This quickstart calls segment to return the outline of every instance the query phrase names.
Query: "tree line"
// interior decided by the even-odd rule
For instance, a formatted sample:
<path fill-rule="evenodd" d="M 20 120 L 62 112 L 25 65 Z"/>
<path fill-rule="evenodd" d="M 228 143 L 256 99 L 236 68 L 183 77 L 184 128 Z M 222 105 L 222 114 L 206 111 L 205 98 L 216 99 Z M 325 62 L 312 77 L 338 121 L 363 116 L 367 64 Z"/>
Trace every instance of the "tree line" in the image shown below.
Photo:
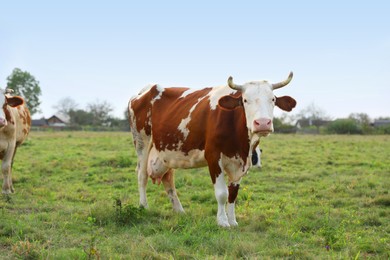
<path fill-rule="evenodd" d="M 128 124 L 126 115 L 122 119 L 111 116 L 111 113 L 114 107 L 106 101 L 95 101 L 97 102 L 87 104 L 86 109 L 81 109 L 75 101 L 69 97 L 67 97 L 60 100 L 54 108 L 56 109 L 58 114 L 67 119 L 68 123 L 72 126 L 101 126 L 122 128 L 126 128 Z M 40 98 L 42 91 L 38 80 L 31 74 L 16 67 L 12 72 L 10 76 L 7 77 L 7 89 L 13 89 L 13 95 L 23 96 L 32 116 L 41 111 L 39 107 L 41 103 Z"/>
<path fill-rule="evenodd" d="M 67 97 L 60 100 L 56 106 L 54 107 L 59 115 L 65 116 L 68 120 L 70 125 L 75 126 L 101 126 L 117 128 L 123 129 L 128 127 L 127 114 L 127 108 L 125 108 L 124 115 L 123 119 L 111 116 L 113 109 L 112 105 L 106 101 L 96 101 L 96 102 L 87 104 L 86 109 L 81 109 L 77 103 L 70 97 Z"/>
<path fill-rule="evenodd" d="M 390 134 L 390 117 L 382 117 L 374 119 L 370 118 L 368 114 L 364 113 L 352 113 L 346 118 L 341 118 L 333 120 L 324 111 L 313 104 L 303 109 L 296 115 L 291 116 L 286 113 L 280 117 L 274 119 L 274 127 L 276 132 L 285 133 L 291 133 L 296 132 L 322 134 L 361 134 L 365 135 L 374 134 Z M 376 121 L 383 121 L 388 123 L 380 126 L 377 126 L 372 123 Z M 300 122 L 304 122 L 305 124 L 300 125 Z"/>
<path fill-rule="evenodd" d="M 274 127 L 276 132 L 285 133 L 290 133 L 299 131 L 322 134 L 390 134 L 390 124 L 377 127 L 372 126 L 373 121 L 366 113 L 353 113 L 347 118 L 333 120 L 327 115 L 325 111 L 314 104 L 311 104 L 295 115 L 290 115 L 286 113 L 279 117 L 274 118 Z M 112 105 L 105 101 L 97 101 L 86 105 L 86 109 L 81 109 L 77 103 L 69 96 L 60 100 L 55 107 L 57 113 L 67 118 L 70 126 L 77 126 L 110 127 L 120 129 L 124 129 L 128 128 L 127 116 L 127 108 L 124 109 L 124 118 L 118 118 L 111 116 L 113 109 Z M 7 88 L 13 90 L 15 95 L 19 95 L 24 98 L 30 111 L 31 115 L 40 112 L 39 106 L 41 103 L 39 98 L 42 93 L 39 83 L 31 73 L 15 68 L 7 79 Z M 377 119 L 386 120 L 390 122 L 390 117 Z"/>

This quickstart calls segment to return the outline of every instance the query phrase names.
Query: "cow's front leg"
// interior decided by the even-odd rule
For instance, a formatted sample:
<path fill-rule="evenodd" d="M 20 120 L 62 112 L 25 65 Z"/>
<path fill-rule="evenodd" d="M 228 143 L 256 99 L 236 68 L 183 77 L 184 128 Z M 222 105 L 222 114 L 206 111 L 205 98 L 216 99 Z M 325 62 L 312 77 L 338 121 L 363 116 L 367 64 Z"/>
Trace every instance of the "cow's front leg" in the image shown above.
<path fill-rule="evenodd" d="M 11 159 L 6 155 L 3 160 L 2 165 L 3 182 L 2 191 L 3 194 L 10 194 L 14 192 L 13 183 L 12 185 L 11 166 Z"/>
<path fill-rule="evenodd" d="M 235 202 L 237 197 L 240 184 L 240 181 L 236 182 L 230 182 L 228 187 L 229 193 L 228 200 L 227 211 L 228 221 L 231 226 L 237 226 L 238 224 L 236 220 L 235 211 Z"/>
<path fill-rule="evenodd" d="M 217 221 L 219 226 L 226 227 L 230 227 L 228 219 L 225 208 L 228 197 L 228 190 L 225 181 L 223 172 L 222 171 L 216 179 L 214 186 L 216 199 L 217 199 L 218 205 Z"/>

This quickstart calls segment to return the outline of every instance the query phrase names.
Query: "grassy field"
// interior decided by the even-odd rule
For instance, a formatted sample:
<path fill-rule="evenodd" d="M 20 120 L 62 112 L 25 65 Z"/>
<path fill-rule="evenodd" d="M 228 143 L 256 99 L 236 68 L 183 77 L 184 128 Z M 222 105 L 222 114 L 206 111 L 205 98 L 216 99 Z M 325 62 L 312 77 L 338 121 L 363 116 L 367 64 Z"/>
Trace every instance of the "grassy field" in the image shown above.
<path fill-rule="evenodd" d="M 261 146 L 263 150 L 262 169 L 253 170 L 242 180 L 236 211 L 239 224 L 237 228 L 224 229 L 217 226 L 216 221 L 217 206 L 212 185 L 207 169 L 176 170 L 176 182 L 178 193 L 186 213 L 181 215 L 172 212 L 170 203 L 162 187 L 148 183 L 149 210 L 138 209 L 137 178 L 135 172 L 136 160 L 130 133 L 56 132 L 33 132 L 26 143 L 18 150 L 13 172 L 15 194 L 0 199 L 0 259 L 186 259 L 289 258 L 344 259 L 364 259 L 369 258 L 386 259 L 390 258 L 390 136 L 337 136 L 273 135 L 263 140 Z"/>

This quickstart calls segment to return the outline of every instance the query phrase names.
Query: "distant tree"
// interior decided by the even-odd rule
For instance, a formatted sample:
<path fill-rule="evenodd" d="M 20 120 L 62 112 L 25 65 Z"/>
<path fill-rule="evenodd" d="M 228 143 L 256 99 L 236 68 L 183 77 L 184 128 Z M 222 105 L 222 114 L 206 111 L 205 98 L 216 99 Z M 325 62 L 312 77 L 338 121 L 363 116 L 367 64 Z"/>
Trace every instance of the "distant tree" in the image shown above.
<path fill-rule="evenodd" d="M 300 111 L 297 115 L 297 118 L 300 119 L 304 119 L 319 120 L 317 119 L 325 120 L 329 120 L 330 117 L 328 116 L 324 110 L 317 106 L 313 103 L 311 103 L 306 107 L 301 110 Z"/>
<path fill-rule="evenodd" d="M 291 118 L 287 116 L 284 114 L 283 114 L 279 117 L 274 117 L 273 122 L 273 124 L 275 132 L 280 133 L 294 133 L 296 132 L 296 128 L 295 125 L 292 124 Z"/>
<path fill-rule="evenodd" d="M 92 124 L 96 126 L 100 126 L 108 123 L 109 122 L 110 114 L 113 110 L 113 107 L 106 101 L 101 102 L 99 101 L 94 102 L 96 103 L 91 103 L 87 105 L 88 112 L 92 114 L 93 118 L 93 122 Z"/>
<path fill-rule="evenodd" d="M 390 120 L 390 117 L 378 117 L 380 118 L 376 118 L 375 120 Z"/>
<path fill-rule="evenodd" d="M 311 126 L 315 126 L 316 128 L 317 133 L 320 133 L 320 127 L 324 125 L 323 124 L 325 120 L 330 120 L 330 118 L 323 109 L 320 108 L 313 103 L 311 103 L 305 108 L 300 111 L 297 115 L 297 120 L 309 120 Z"/>
<path fill-rule="evenodd" d="M 354 119 L 337 119 L 329 124 L 327 127 L 327 132 L 331 134 L 361 134 L 362 130 Z"/>
<path fill-rule="evenodd" d="M 83 126 L 92 125 L 93 123 L 93 117 L 92 113 L 86 111 L 81 109 L 76 109 L 78 110 L 70 110 L 69 113 L 68 113 L 71 125 L 78 125 Z"/>
<path fill-rule="evenodd" d="M 364 134 L 370 134 L 373 132 L 373 128 L 370 126 L 371 120 L 367 113 L 353 113 L 349 115 L 349 119 L 355 120 L 358 125 L 359 125 L 361 129 Z"/>
<path fill-rule="evenodd" d="M 108 120 L 108 125 L 112 128 L 114 128 L 125 131 L 129 131 L 130 129 L 129 124 L 127 119 L 123 119 L 112 117 L 111 116 Z"/>
<path fill-rule="evenodd" d="M 129 119 L 129 114 L 128 107 L 126 107 L 124 111 L 124 112 L 123 116 L 124 114 L 124 118 L 127 122 Z"/>
<path fill-rule="evenodd" d="M 57 111 L 57 113 L 70 117 L 70 112 L 72 111 L 76 111 L 78 107 L 78 105 L 73 99 L 69 97 L 65 97 L 65 98 L 60 99 L 57 105 L 53 106 Z"/>
<path fill-rule="evenodd" d="M 39 108 L 40 103 L 39 97 L 41 94 L 41 89 L 37 80 L 27 71 L 23 71 L 19 68 L 15 68 L 10 76 L 7 77 L 7 88 L 14 90 L 14 94 L 22 96 L 25 100 L 32 116 L 35 113 L 40 111 Z"/>

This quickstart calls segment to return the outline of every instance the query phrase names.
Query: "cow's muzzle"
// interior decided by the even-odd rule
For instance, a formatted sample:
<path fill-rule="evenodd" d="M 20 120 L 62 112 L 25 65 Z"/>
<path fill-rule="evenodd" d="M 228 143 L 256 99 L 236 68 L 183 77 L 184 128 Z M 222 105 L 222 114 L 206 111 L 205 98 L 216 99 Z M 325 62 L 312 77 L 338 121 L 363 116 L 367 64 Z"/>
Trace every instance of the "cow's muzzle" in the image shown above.
<path fill-rule="evenodd" d="M 3 127 L 5 127 L 7 124 L 7 120 L 3 118 L 0 118 L 0 128 Z"/>
<path fill-rule="evenodd" d="M 272 119 L 266 118 L 260 118 L 253 121 L 253 132 L 260 135 L 265 136 L 269 134 L 273 131 L 273 126 Z"/>

